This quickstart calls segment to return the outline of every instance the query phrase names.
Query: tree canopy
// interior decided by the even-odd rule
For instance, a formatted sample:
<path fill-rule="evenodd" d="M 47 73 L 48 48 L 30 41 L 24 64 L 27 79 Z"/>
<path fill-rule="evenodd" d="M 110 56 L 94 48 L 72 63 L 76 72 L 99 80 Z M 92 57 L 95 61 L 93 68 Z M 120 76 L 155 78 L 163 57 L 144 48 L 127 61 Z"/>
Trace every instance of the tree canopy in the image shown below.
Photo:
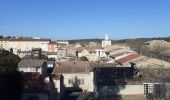
<path fill-rule="evenodd" d="M 2 49 L 1 51 L 0 49 L 0 100 L 19 100 L 22 88 L 22 80 L 21 73 L 17 70 L 18 68 L 18 63 L 19 63 L 21 59 L 16 55 L 11 52 L 7 51 Z"/>
<path fill-rule="evenodd" d="M 21 59 L 16 55 L 11 52 L 7 51 L 2 49 L 1 51 L 0 49 L 0 73 L 12 73 L 17 71 L 18 67 L 18 63 L 19 63 Z"/>

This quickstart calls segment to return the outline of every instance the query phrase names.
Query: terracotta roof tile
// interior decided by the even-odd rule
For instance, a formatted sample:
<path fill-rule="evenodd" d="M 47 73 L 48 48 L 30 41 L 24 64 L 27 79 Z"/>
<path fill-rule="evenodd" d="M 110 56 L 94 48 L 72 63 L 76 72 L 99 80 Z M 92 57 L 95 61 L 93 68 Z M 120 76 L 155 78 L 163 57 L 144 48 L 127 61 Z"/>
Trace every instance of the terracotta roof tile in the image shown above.
<path fill-rule="evenodd" d="M 24 85 L 23 92 L 29 92 L 34 93 L 41 92 L 39 93 L 44 92 L 49 92 L 49 84 L 45 84 L 44 81 L 45 78 L 49 76 L 48 75 L 44 75 L 36 73 L 24 73 L 23 76 L 23 81 Z"/>
<path fill-rule="evenodd" d="M 21 60 L 18 64 L 19 69 L 20 68 L 27 67 L 41 67 L 43 64 L 45 60 L 36 60 L 29 59 L 25 60 Z"/>
<path fill-rule="evenodd" d="M 138 54 L 131 54 L 127 56 L 119 59 L 114 62 L 116 62 L 120 64 L 122 64 L 135 59 L 141 56 Z"/>
<path fill-rule="evenodd" d="M 68 62 L 63 62 L 57 63 L 53 71 L 53 73 L 76 73 L 83 72 L 87 72 L 89 67 L 90 67 L 90 65 L 88 61 L 75 61 L 77 62 L 70 61 L 66 61 Z"/>

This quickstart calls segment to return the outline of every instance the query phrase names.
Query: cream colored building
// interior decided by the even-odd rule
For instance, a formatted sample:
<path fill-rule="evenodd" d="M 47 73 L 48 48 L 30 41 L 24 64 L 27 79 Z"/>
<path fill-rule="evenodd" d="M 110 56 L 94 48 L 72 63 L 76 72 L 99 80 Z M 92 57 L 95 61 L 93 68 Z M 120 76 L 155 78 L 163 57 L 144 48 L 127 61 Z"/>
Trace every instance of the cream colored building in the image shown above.
<path fill-rule="evenodd" d="M 10 49 L 9 40 L 5 40 L 7 39 L 3 40 L 0 40 L 0 48 L 2 48 L 6 50 L 9 50 Z"/>
<path fill-rule="evenodd" d="M 93 76 L 93 72 L 89 72 L 89 67 L 90 65 L 88 61 L 77 61 L 75 62 L 69 61 L 65 62 L 63 62 L 57 63 L 53 71 L 53 74 L 62 73 L 62 74 L 64 78 L 64 84 L 65 88 L 69 88 L 71 87 L 76 88 L 78 87 L 82 89 L 82 91 L 94 92 L 92 91 L 94 91 Z"/>
<path fill-rule="evenodd" d="M 49 39 L 33 38 L 9 38 L 5 39 L 1 39 L 0 42 L 1 48 L 5 49 L 6 50 L 10 50 L 10 48 L 12 48 L 14 53 L 17 54 L 17 51 L 30 51 L 34 48 L 41 48 L 43 52 L 44 51 L 48 51 L 48 44 L 50 40 Z"/>

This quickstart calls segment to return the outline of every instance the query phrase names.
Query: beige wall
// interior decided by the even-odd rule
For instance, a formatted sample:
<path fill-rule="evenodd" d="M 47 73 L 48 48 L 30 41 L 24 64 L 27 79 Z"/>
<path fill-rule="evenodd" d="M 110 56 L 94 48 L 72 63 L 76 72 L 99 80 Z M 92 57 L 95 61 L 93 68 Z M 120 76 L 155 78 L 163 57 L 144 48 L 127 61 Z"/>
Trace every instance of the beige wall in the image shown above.
<path fill-rule="evenodd" d="M 111 41 L 109 40 L 103 40 L 102 43 L 102 47 L 106 47 L 111 45 Z"/>
<path fill-rule="evenodd" d="M 17 51 L 19 48 L 21 51 L 25 51 L 32 50 L 32 48 L 40 48 L 44 49 L 44 44 L 48 44 L 50 42 L 48 41 L 10 41 L 9 44 L 10 47 L 14 49 L 14 51 Z M 48 47 L 47 48 L 48 50 Z"/>
<path fill-rule="evenodd" d="M 144 86 L 142 85 L 111 85 L 109 86 L 101 86 L 99 90 L 98 88 L 98 93 L 96 93 L 100 96 L 101 94 L 101 96 L 112 95 L 144 95 Z"/>
<path fill-rule="evenodd" d="M 13 52 L 16 53 L 18 52 L 16 51 L 20 49 L 21 51 L 25 51 L 32 50 L 32 48 L 40 48 L 44 51 L 48 51 L 48 45 L 49 41 L 9 41 L 3 40 L 5 41 L 0 41 L 0 47 L 6 50 L 10 50 L 8 49 L 13 48 Z"/>
<path fill-rule="evenodd" d="M 0 48 L 2 48 L 6 50 L 10 50 L 10 48 L 9 41 L 0 41 Z"/>
<path fill-rule="evenodd" d="M 19 68 L 19 71 L 28 72 L 37 72 L 42 73 L 42 68 L 40 67 L 38 67 L 38 72 L 34 66 L 34 68 L 28 67 L 26 68 Z"/>
<path fill-rule="evenodd" d="M 69 80 L 75 80 L 75 77 L 77 77 L 77 79 L 84 80 L 84 83 L 79 85 L 79 86 L 81 89 L 89 91 L 91 83 L 90 82 L 90 73 L 76 73 L 72 74 L 74 73 L 70 73 L 68 74 L 63 74 L 64 78 L 64 83 L 65 87 L 73 87 L 73 84 L 69 83 Z"/>

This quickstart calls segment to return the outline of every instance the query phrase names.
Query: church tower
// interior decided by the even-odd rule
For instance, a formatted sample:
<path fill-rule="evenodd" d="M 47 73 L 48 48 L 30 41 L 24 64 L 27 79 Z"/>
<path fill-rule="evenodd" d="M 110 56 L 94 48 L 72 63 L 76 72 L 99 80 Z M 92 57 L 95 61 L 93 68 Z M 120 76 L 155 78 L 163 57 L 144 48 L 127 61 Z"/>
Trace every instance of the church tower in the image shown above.
<path fill-rule="evenodd" d="M 106 47 L 111 45 L 111 40 L 109 40 L 107 33 L 105 36 L 105 40 L 102 41 L 102 47 Z"/>

